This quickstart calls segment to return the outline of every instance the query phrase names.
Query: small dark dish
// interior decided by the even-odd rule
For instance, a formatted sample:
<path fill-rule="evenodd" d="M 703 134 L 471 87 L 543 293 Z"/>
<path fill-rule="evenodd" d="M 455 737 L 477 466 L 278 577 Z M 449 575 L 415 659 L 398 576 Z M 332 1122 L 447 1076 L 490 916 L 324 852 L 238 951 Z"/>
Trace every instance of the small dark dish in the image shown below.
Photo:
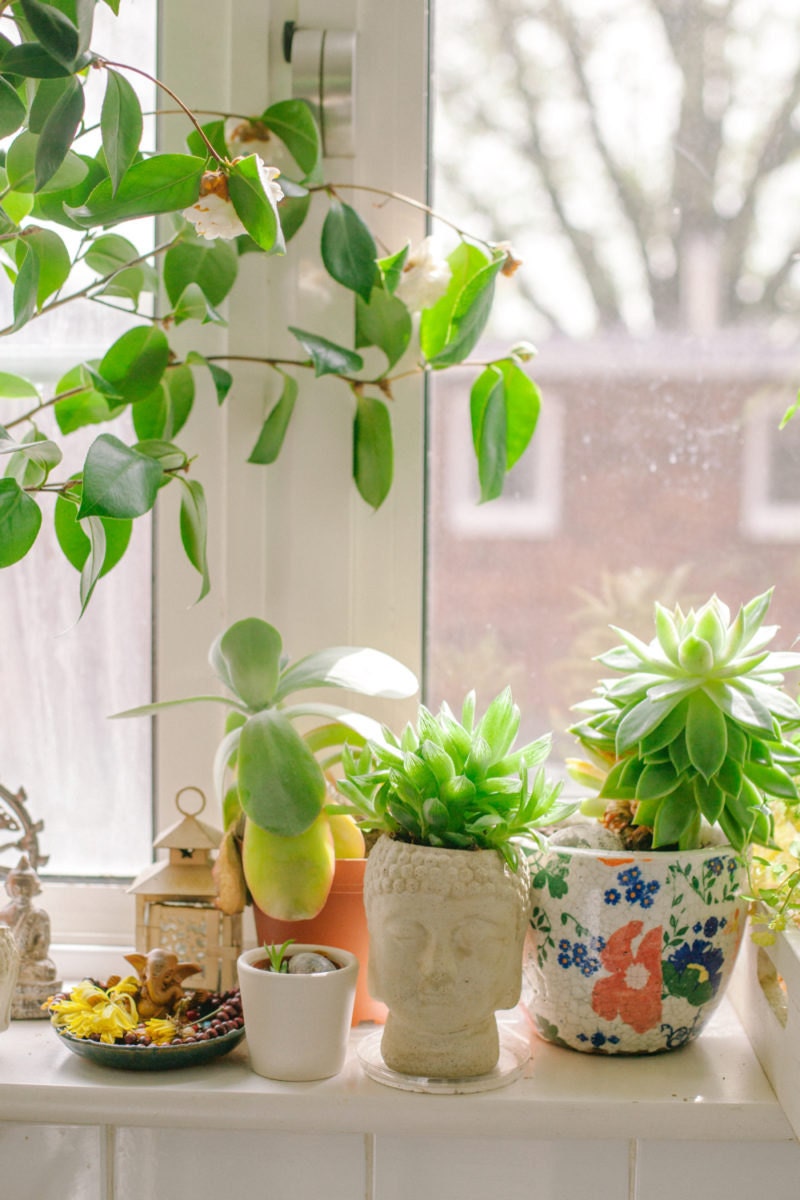
<path fill-rule="evenodd" d="M 243 1039 L 246 1030 L 242 1027 L 208 1040 L 183 1044 L 152 1045 L 148 1046 L 104 1043 L 76 1037 L 54 1028 L 57 1038 L 73 1053 L 103 1066 L 127 1070 L 161 1070 L 186 1067 L 205 1063 L 228 1053 Z"/>

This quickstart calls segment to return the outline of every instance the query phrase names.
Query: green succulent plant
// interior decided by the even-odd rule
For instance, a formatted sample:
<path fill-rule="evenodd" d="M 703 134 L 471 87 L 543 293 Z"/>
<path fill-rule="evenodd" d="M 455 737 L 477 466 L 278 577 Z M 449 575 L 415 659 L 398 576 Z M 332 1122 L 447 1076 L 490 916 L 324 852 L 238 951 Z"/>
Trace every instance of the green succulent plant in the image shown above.
<path fill-rule="evenodd" d="M 346 746 L 341 759 L 345 777 L 336 783 L 365 831 L 378 831 L 418 844 L 455 849 L 497 849 L 513 868 L 518 864 L 518 841 L 534 837 L 541 826 L 557 822 L 574 810 L 575 806 L 558 802 L 561 785 L 548 782 L 541 767 L 551 748 L 548 734 L 514 751 L 513 746 L 520 724 L 520 712 L 507 688 L 492 701 L 481 718 L 475 721 L 476 696 L 471 691 L 464 701 L 460 722 L 445 702 L 437 715 L 420 705 L 416 728 L 409 723 L 399 738 L 385 728 L 383 742 L 370 740 L 358 752 Z"/>
<path fill-rule="evenodd" d="M 599 800 L 635 800 L 634 824 L 653 828 L 653 848 L 675 845 L 685 849 L 698 845 L 702 819 L 720 827 L 731 844 L 740 851 L 752 842 L 768 843 L 773 825 L 768 798 L 799 801 L 794 776 L 800 773 L 800 754 L 788 735 L 800 726 L 800 708 L 782 688 L 783 672 L 800 668 L 800 654 L 766 650 L 778 627 L 762 625 L 773 593 L 769 590 L 741 607 L 733 621 L 728 607 L 715 595 L 695 612 L 655 605 L 655 638 L 648 644 L 613 626 L 623 643 L 597 659 L 617 675 L 600 681 L 593 698 L 575 707 L 586 715 L 570 729 L 594 758 L 594 764 L 569 760 L 570 771 L 580 782 L 600 784 Z M 597 811 L 589 802 L 584 811 Z"/>

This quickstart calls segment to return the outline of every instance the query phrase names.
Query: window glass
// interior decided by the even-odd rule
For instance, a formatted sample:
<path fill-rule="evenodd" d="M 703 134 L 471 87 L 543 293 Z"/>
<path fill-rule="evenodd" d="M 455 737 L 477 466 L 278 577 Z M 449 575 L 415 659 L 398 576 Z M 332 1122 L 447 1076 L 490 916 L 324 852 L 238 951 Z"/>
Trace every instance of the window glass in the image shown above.
<path fill-rule="evenodd" d="M 3 631 L 2 697 L 0 704 L 0 783 L 13 793 L 24 787 L 31 818 L 45 822 L 39 848 L 50 860 L 40 873 L 44 877 L 121 877 L 134 875 L 151 856 L 151 733 L 147 721 L 109 722 L 111 713 L 144 701 L 151 693 L 152 624 L 150 536 L 146 521 L 138 521 L 122 567 L 99 583 L 85 616 L 79 621 L 78 573 L 62 557 L 47 513 L 33 553 L 0 576 L 0 627 Z M 50 396 L 67 369 L 86 358 L 98 357 L 132 322 L 130 317 L 101 304 L 78 302 L 64 305 L 1 342 L 3 370 L 27 375 Z M 128 0 L 116 20 L 104 4 L 97 7 L 93 48 L 109 56 L 155 70 L 156 0 Z M 65 446 L 75 454 L 57 469 L 66 476 L 82 462 L 86 447 L 104 429 L 95 427 L 72 434 Z M 90 73 L 85 125 L 97 124 L 104 83 L 101 72 Z M 153 243 L 151 222 L 130 222 L 124 234 L 144 249 Z M 154 110 L 153 89 L 138 76 L 130 76 L 146 111 Z M 16 862 L 13 832 L 4 829 L 2 866 Z M 30 405 L 4 400 L 2 421 L 18 416 Z M 0 323 L 9 324 L 10 291 L 3 289 Z M 99 144 L 99 134 L 85 136 L 81 147 L 92 154 Z M 37 414 L 38 427 L 47 434 L 50 413 Z M 78 289 L 81 281 L 75 277 L 67 287 Z M 71 232 L 59 227 L 59 233 L 68 241 Z"/>
<path fill-rule="evenodd" d="M 525 336 L 540 350 L 529 368 L 542 393 L 542 417 L 531 448 L 514 472 L 505 498 L 479 507 L 470 444 L 468 392 L 475 370 L 436 380 L 431 399 L 427 609 L 428 693 L 433 704 L 476 687 L 484 702 L 510 682 L 531 735 L 552 727 L 563 750 L 571 705 L 588 695 L 599 670 L 590 658 L 616 642 L 610 623 L 650 636 L 653 602 L 697 604 L 716 591 L 732 607 L 775 584 L 772 612 L 787 647 L 800 633 L 795 589 L 800 562 L 800 427 L 778 428 L 800 382 L 796 353 L 799 289 L 800 12 L 793 0 L 722 0 L 686 5 L 667 0 L 436 0 L 434 206 L 482 238 L 510 241 L 524 265 L 511 280 L 499 278 L 495 319 L 475 359 L 491 357 Z"/>

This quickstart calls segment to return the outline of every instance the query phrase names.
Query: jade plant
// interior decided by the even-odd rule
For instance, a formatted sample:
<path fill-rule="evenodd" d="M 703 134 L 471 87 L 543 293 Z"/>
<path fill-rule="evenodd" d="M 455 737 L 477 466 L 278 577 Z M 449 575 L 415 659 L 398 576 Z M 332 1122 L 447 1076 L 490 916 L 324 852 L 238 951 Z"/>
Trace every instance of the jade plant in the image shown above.
<path fill-rule="evenodd" d="M 577 780 L 596 789 L 598 795 L 584 802 L 584 812 L 602 817 L 610 826 L 628 826 L 626 837 L 630 845 L 693 848 L 699 845 L 703 823 L 719 827 L 734 849 L 742 850 L 752 843 L 768 844 L 774 827 L 770 800 L 798 804 L 795 776 L 800 772 L 800 754 L 791 737 L 800 726 L 800 708 L 782 687 L 784 671 L 800 669 L 800 653 L 767 650 L 778 627 L 763 625 L 772 595 L 771 589 L 742 606 L 732 620 L 729 608 L 715 596 L 696 611 L 655 605 L 655 637 L 647 644 L 630 633 L 612 626 L 623 643 L 597 659 L 615 675 L 600 681 L 591 699 L 575 707 L 584 715 L 571 729 L 592 760 L 569 760 L 570 771 Z"/>
<path fill-rule="evenodd" d="M 399 738 L 384 728 L 382 741 L 369 740 L 359 751 L 346 746 L 342 756 L 344 776 L 336 784 L 365 831 L 377 831 L 412 843 L 452 849 L 496 849 L 513 869 L 518 865 L 521 844 L 536 838 L 539 828 L 557 822 L 573 811 L 574 806 L 558 801 L 561 785 L 549 782 L 541 766 L 549 754 L 551 740 L 548 734 L 515 750 L 514 745 L 520 723 L 520 711 L 507 688 L 491 702 L 482 717 L 476 720 L 476 693 L 466 695 L 459 721 L 445 702 L 435 715 L 423 705 L 419 707 L 416 727 L 409 723 Z"/>
<path fill-rule="evenodd" d="M 339 758 L 344 743 L 364 744 L 368 738 L 381 736 L 381 724 L 367 715 L 339 705 L 312 700 L 290 702 L 295 693 L 320 688 L 344 689 L 368 696 L 395 699 L 410 697 L 419 689 L 415 675 L 395 658 L 372 648 L 332 646 L 290 663 L 284 659 L 282 637 L 274 626 L 256 617 L 232 623 L 212 644 L 208 661 L 227 694 L 211 694 L 157 702 L 115 715 L 122 717 L 153 715 L 187 703 L 221 703 L 230 710 L 225 733 L 215 754 L 214 769 L 215 788 L 224 801 L 225 837 L 217 863 L 221 906 L 226 911 L 240 911 L 249 895 L 266 914 L 282 920 L 310 919 L 323 907 L 332 883 L 337 843 L 345 843 L 340 857 L 353 857 L 352 843 L 363 851 L 363 841 L 349 814 L 330 813 L 326 772 Z M 295 723 L 310 719 L 317 723 L 301 732 Z"/>
<path fill-rule="evenodd" d="M 205 374 L 220 405 L 237 402 L 232 359 L 204 346 L 204 325 L 225 325 L 223 304 L 235 285 L 244 254 L 268 264 L 298 232 L 313 207 L 325 208 L 317 254 L 337 304 L 349 315 L 350 335 L 335 343 L 319 331 L 290 326 L 297 353 L 274 358 L 258 347 L 248 361 L 262 365 L 273 383 L 263 421 L 253 428 L 249 463 L 264 467 L 278 458 L 298 401 L 298 380 L 303 374 L 340 380 L 353 433 L 352 473 L 359 494 L 374 509 L 384 503 L 393 475 L 392 402 L 397 379 L 466 364 L 489 318 L 497 279 L 520 266 L 508 247 L 471 236 L 443 216 L 438 219 L 455 243 L 448 253 L 431 241 L 383 248 L 348 198 L 360 185 L 325 181 L 319 133 L 309 106 L 297 99 L 280 100 L 256 113 L 219 113 L 204 121 L 170 87 L 135 64 L 115 61 L 91 47 L 97 0 L 20 0 L 0 6 L 0 261 L 10 317 L 0 336 L 12 340 L 23 327 L 70 303 L 94 303 L 130 316 L 130 327 L 91 360 L 75 359 L 52 389 L 17 374 L 0 371 L 0 568 L 13 565 L 32 551 L 45 514 L 52 514 L 59 546 L 80 575 L 80 600 L 85 609 L 99 580 L 125 554 L 133 522 L 151 510 L 167 484 L 181 491 L 180 536 L 187 558 L 200 575 L 200 599 L 209 591 L 206 499 L 194 453 L 184 441 L 199 374 Z M 523 342 L 492 361 L 477 363 L 470 407 L 482 500 L 494 498 L 533 434 L 539 411 L 539 393 L 523 367 L 533 348 Z M 187 125 L 185 152 L 151 152 L 142 142 L 143 112 L 130 78 L 144 76 L 169 98 L 164 103 Z M 101 427 L 76 473 L 64 473 L 63 440 L 80 428 Z M 120 231 L 131 219 L 161 217 L 161 240 L 143 250 Z M 381 189 L 375 180 L 360 189 L 432 214 L 423 203 Z M 290 157 L 284 174 L 266 163 L 276 154 Z M 174 346 L 173 330 L 193 334 Z M 128 0 L 104 0 L 114 13 Z"/>

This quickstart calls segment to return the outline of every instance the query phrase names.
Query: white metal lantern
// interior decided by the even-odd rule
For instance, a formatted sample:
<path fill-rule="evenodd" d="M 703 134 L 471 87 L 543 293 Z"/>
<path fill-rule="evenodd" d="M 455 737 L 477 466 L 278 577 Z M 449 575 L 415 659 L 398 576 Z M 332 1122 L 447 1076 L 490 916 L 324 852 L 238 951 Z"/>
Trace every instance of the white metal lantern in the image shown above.
<path fill-rule="evenodd" d="M 183 818 L 159 835 L 154 844 L 154 849 L 169 849 L 169 858 L 147 867 L 127 890 L 136 896 L 136 951 L 145 954 L 157 947 L 174 952 L 181 961 L 202 964 L 202 974 L 192 976 L 189 982 L 193 988 L 225 991 L 236 985 L 236 962 L 242 946 L 241 915 L 224 915 L 215 905 L 216 888 L 212 873 L 213 863 L 212 854 L 221 843 L 222 833 L 198 818 L 206 803 L 205 795 L 199 788 L 188 786 L 176 793 L 175 804 Z M 180 798 L 191 791 L 201 798 L 194 812 L 189 812 Z"/>

